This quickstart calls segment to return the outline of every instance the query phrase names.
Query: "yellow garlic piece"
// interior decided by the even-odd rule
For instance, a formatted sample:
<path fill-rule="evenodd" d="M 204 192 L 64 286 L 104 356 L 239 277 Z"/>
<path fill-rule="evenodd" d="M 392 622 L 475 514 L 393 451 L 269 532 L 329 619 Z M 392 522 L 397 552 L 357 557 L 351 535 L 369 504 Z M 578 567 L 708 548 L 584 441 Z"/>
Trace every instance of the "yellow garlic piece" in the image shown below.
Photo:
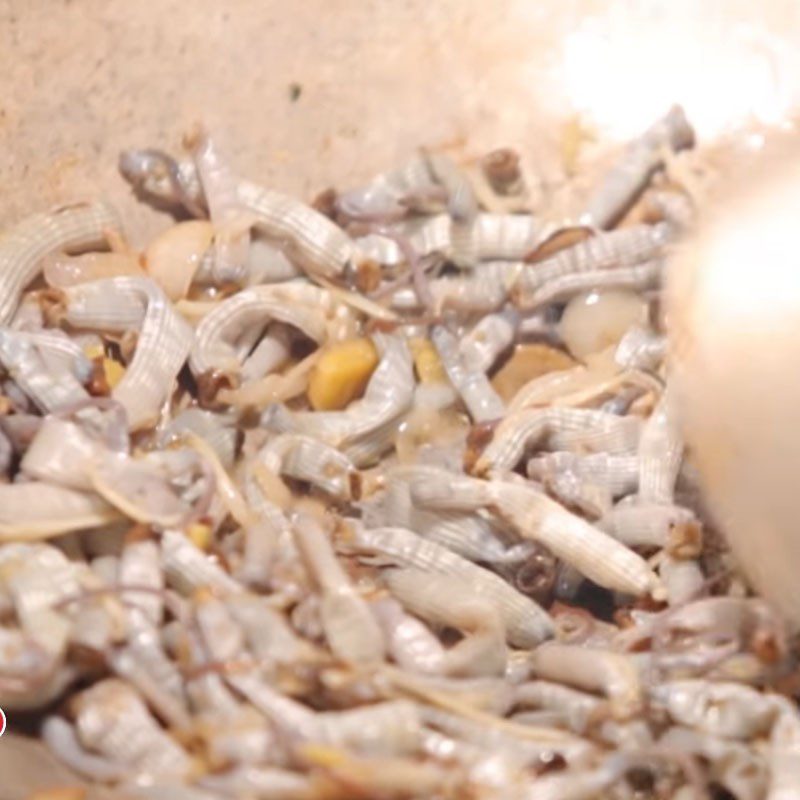
<path fill-rule="evenodd" d="M 447 383 L 447 378 L 440 357 L 433 344 L 429 339 L 422 337 L 416 337 L 409 340 L 409 347 L 411 351 L 417 376 L 421 383 Z"/>
<path fill-rule="evenodd" d="M 104 356 L 102 363 L 104 376 L 109 388 L 113 390 L 125 375 L 125 367 L 119 362 Z"/>
<path fill-rule="evenodd" d="M 370 339 L 358 338 L 335 343 L 320 357 L 309 378 L 308 397 L 313 410 L 338 410 L 344 408 L 354 399 L 361 395 L 379 360 L 378 352 Z"/>
<path fill-rule="evenodd" d="M 105 352 L 102 344 L 91 344 L 83 348 L 83 351 L 87 358 L 91 360 L 104 357 Z"/>
<path fill-rule="evenodd" d="M 201 523 L 191 523 L 186 530 L 186 534 L 195 546 L 204 551 L 208 549 L 211 543 L 212 535 L 211 529 L 207 524 Z"/>

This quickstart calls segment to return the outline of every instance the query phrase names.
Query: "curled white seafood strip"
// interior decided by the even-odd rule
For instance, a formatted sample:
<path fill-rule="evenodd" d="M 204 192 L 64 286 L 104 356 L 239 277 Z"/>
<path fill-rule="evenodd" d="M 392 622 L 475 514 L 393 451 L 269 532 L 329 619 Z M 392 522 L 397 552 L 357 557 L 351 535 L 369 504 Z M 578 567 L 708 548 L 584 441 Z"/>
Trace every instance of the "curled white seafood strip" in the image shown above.
<path fill-rule="evenodd" d="M 192 433 L 207 442 L 219 458 L 224 467 L 229 468 L 234 463 L 237 447 L 238 433 L 234 423 L 234 419 L 226 414 L 209 411 L 194 406 L 177 413 L 163 429 L 159 436 L 159 444 L 163 447 L 175 440 L 179 440 L 187 433 Z"/>
<path fill-rule="evenodd" d="M 222 503 L 227 511 L 240 525 L 247 527 L 257 521 L 256 515 L 252 512 L 241 493 L 221 462 L 216 452 L 210 444 L 204 439 L 191 432 L 186 432 L 183 437 L 187 445 L 196 450 L 212 470 L 216 480 L 216 489 Z"/>
<path fill-rule="evenodd" d="M 334 711 L 316 714 L 320 741 L 341 746 L 348 746 L 366 755 L 396 755 L 415 752 L 419 747 L 422 729 L 419 711 L 414 703 L 404 700 L 393 700 L 344 711 Z"/>
<path fill-rule="evenodd" d="M 33 440 L 23 456 L 20 466 L 25 474 L 39 480 L 85 491 L 92 490 L 92 485 L 89 470 L 92 464 L 99 455 L 102 447 L 100 442 L 93 438 L 77 423 L 54 416 L 46 416 Z"/>
<path fill-rule="evenodd" d="M 434 197 L 435 184 L 430 162 L 425 154 L 420 153 L 401 166 L 379 174 L 373 177 L 368 184 L 339 194 L 336 200 L 336 208 L 344 216 L 351 219 L 365 222 L 374 221 L 387 221 L 404 216 L 408 209 L 426 210 L 432 201 L 441 200 L 438 196 Z"/>
<path fill-rule="evenodd" d="M 458 392 L 473 421 L 478 423 L 501 418 L 505 411 L 504 403 L 490 383 L 484 371 L 470 366 L 459 350 L 459 343 L 455 336 L 443 326 L 436 326 L 432 332 L 431 337 L 449 379 Z"/>
<path fill-rule="evenodd" d="M 298 515 L 293 525 L 294 539 L 301 557 L 321 592 L 320 617 L 328 644 L 335 656 L 347 663 L 366 663 L 382 661 L 385 646 L 381 629 L 369 606 L 352 583 L 337 558 L 329 537 L 317 521 L 309 515 Z"/>
<path fill-rule="evenodd" d="M 275 409 L 276 423 L 285 430 L 290 430 L 317 437 L 337 447 L 342 447 L 384 433 L 381 429 L 397 420 L 410 406 L 413 398 L 414 384 L 412 359 L 405 340 L 398 335 L 376 334 L 372 338 L 381 355 L 380 363 L 372 375 L 362 398 L 353 402 L 344 411 L 318 412 L 292 412 L 279 408 Z"/>
<path fill-rule="evenodd" d="M 234 573 L 235 577 L 249 587 L 263 589 L 270 586 L 274 557 L 280 532 L 288 523 L 278 509 L 270 508 L 270 514 L 264 513 L 256 506 L 257 510 L 263 518 L 244 527 L 244 541 L 242 549 L 242 558 Z M 278 517 L 278 523 L 273 521 L 272 516 Z M 267 500 L 263 504 L 267 508 Z"/>
<path fill-rule="evenodd" d="M 268 325 L 261 339 L 246 358 L 241 369 L 241 377 L 244 382 L 260 379 L 278 369 L 288 361 L 291 354 L 291 338 L 286 328 L 274 323 Z"/>
<path fill-rule="evenodd" d="M 279 611 L 272 608 L 268 598 L 257 596 L 251 593 L 227 595 L 225 603 L 234 620 L 241 628 L 248 648 L 257 659 L 263 659 L 266 663 L 286 664 L 290 665 L 305 662 L 313 662 L 318 655 L 316 648 L 294 630 L 286 617 Z"/>
<path fill-rule="evenodd" d="M 212 660 L 217 663 L 224 664 L 243 655 L 245 646 L 245 638 L 242 628 L 237 624 L 226 605 L 219 598 L 208 592 L 201 592 L 195 604 L 195 617 L 204 648 Z"/>
<path fill-rule="evenodd" d="M 311 371 L 321 356 L 323 350 L 317 349 L 282 373 L 267 374 L 263 378 L 247 381 L 237 388 L 229 389 L 222 386 L 217 393 L 215 399 L 222 403 L 230 404 L 233 408 L 248 409 L 260 409 L 272 403 L 292 400 L 303 394 L 308 388 Z"/>
<path fill-rule="evenodd" d="M 666 337 L 640 325 L 636 325 L 629 329 L 619 342 L 614 356 L 615 362 L 624 368 L 652 370 L 666 357 Z"/>
<path fill-rule="evenodd" d="M 93 492 L 83 492 L 63 486 L 37 481 L 28 482 L 0 485 L 0 542 L 27 540 L 32 541 L 51 538 L 68 532 L 98 527 L 120 518 L 119 512 Z"/>
<path fill-rule="evenodd" d="M 274 474 L 281 474 L 297 480 L 305 481 L 334 497 L 345 500 L 358 499 L 360 492 L 360 475 L 347 455 L 317 439 L 299 434 L 280 434 L 270 440 L 258 454 L 257 459 Z"/>
<path fill-rule="evenodd" d="M 470 181 L 465 172 L 459 168 L 453 160 L 445 154 L 423 152 L 423 157 L 434 180 L 444 189 L 447 199 L 447 206 L 448 212 L 453 219 L 460 223 L 469 223 L 478 215 L 478 202 Z"/>
<path fill-rule="evenodd" d="M 431 509 L 468 512 L 478 510 L 489 502 L 489 484 L 461 474 L 453 473 L 438 467 L 420 465 L 407 472 L 410 485 L 410 498 L 413 503 Z"/>
<path fill-rule="evenodd" d="M 607 488 L 612 497 L 619 497 L 636 491 L 639 480 L 639 458 L 633 455 L 616 455 L 605 453 L 597 453 L 586 455 L 569 452 L 557 452 L 538 455 L 528 461 L 526 470 L 529 477 L 547 484 L 563 475 L 573 476 L 583 484 Z"/>
<path fill-rule="evenodd" d="M 597 525 L 620 542 L 633 547 L 663 547 L 667 546 L 670 530 L 677 525 L 696 521 L 696 515 L 690 510 L 679 506 L 637 502 L 629 504 L 618 504 L 598 521 Z"/>
<path fill-rule="evenodd" d="M 225 594 L 244 592 L 244 586 L 233 578 L 213 559 L 197 547 L 179 530 L 165 530 L 161 539 L 162 558 L 167 582 L 181 593 L 189 594 L 196 589 L 207 587 Z"/>
<path fill-rule="evenodd" d="M 490 442 L 475 464 L 474 473 L 480 475 L 499 470 L 513 470 L 529 448 L 564 450 L 579 449 L 583 452 L 605 452 L 610 454 L 623 455 L 632 453 L 638 445 L 642 423 L 636 417 L 623 417 L 600 410 L 550 407 L 542 409 L 537 408 L 524 410 L 505 416 L 498 425 Z"/>
<path fill-rule="evenodd" d="M 414 531 L 424 538 L 434 542 L 473 562 L 494 564 L 513 563 L 524 560 L 531 550 L 527 544 L 508 545 L 501 536 L 496 526 L 484 516 L 474 513 L 476 506 L 471 504 L 467 510 L 455 511 L 426 508 L 416 496 L 412 499 L 412 484 L 424 483 L 428 480 L 444 480 L 448 486 L 458 475 L 432 467 L 416 465 L 408 468 L 392 470 L 386 477 L 386 492 L 362 505 L 362 518 L 368 527 L 399 527 Z"/>
<path fill-rule="evenodd" d="M 584 733 L 591 723 L 600 713 L 604 703 L 594 695 L 573 689 L 556 682 L 541 680 L 534 680 L 520 685 L 515 689 L 514 702 L 516 708 L 534 708 L 557 712 L 566 722 L 570 730 L 579 733 Z"/>
<path fill-rule="evenodd" d="M 113 451 L 95 436 L 90 435 L 84 427 L 65 419 L 49 416 L 44 421 L 24 457 L 20 467 L 26 474 L 40 480 L 84 491 L 94 490 L 110 504 L 132 519 L 165 527 L 173 526 L 206 512 L 214 487 L 214 475 L 193 450 L 185 449 L 148 453 L 136 458 L 129 457 L 125 451 Z"/>
<path fill-rule="evenodd" d="M 659 575 L 664 586 L 668 606 L 675 607 L 683 605 L 701 594 L 706 582 L 702 568 L 696 559 L 677 558 L 667 553 L 663 553 L 659 566 Z"/>
<path fill-rule="evenodd" d="M 79 695 L 76 702 L 76 718 L 75 725 L 79 740 L 83 746 L 116 763 L 121 763 L 144 774 L 184 776 L 188 774 L 191 764 L 189 756 L 161 727 L 151 714 L 138 694 L 128 685 L 121 681 L 109 679 L 96 684 Z"/>
<path fill-rule="evenodd" d="M 194 160 L 186 159 L 179 162 L 163 151 L 153 148 L 125 150 L 119 155 L 118 168 L 123 177 L 132 185 L 136 192 L 174 206 L 182 207 L 194 217 L 206 217 L 205 200 Z"/>
<path fill-rule="evenodd" d="M 388 422 L 350 443 L 345 446 L 345 453 L 352 463 L 359 468 L 367 468 L 376 464 L 390 451 L 397 437 L 400 426 L 403 421 L 402 413 L 399 418 L 392 419 Z"/>
<path fill-rule="evenodd" d="M 501 308 L 508 298 L 510 290 L 525 265 L 517 262 L 494 261 L 478 263 L 473 269 L 455 276 L 447 276 L 427 281 L 434 308 L 439 310 L 448 309 L 477 313 L 482 312 L 487 313 Z M 422 306 L 413 288 L 402 288 L 392 293 L 392 308 L 405 311 L 422 309 Z"/>
<path fill-rule="evenodd" d="M 211 654 L 207 644 L 202 637 L 199 624 L 190 627 L 180 626 L 180 641 L 170 648 L 175 655 L 188 656 L 191 664 L 199 668 L 199 674 L 191 676 L 186 683 L 186 695 L 195 711 L 205 715 L 214 715 L 226 719 L 231 719 L 240 714 L 242 709 L 242 704 L 234 693 L 228 686 L 223 676 L 212 671 L 206 671 L 202 668 L 208 664 Z M 200 596 L 206 596 L 205 592 Z"/>
<path fill-rule="evenodd" d="M 53 411 L 78 404 L 88 399 L 89 395 L 74 371 L 75 361 L 58 358 L 47 357 L 37 343 L 39 336 L 12 330 L 3 327 L 0 331 L 0 362 L 17 385 L 43 412 Z"/>
<path fill-rule="evenodd" d="M 411 531 L 400 528 L 385 528 L 367 529 L 355 526 L 352 539 L 340 539 L 342 548 L 351 549 L 364 555 L 373 554 L 379 563 L 423 570 L 433 575 L 442 574 L 463 579 L 471 585 L 474 593 L 487 598 L 496 606 L 505 623 L 508 642 L 519 647 L 529 647 L 553 635 L 553 623 L 549 615 L 532 600 L 517 591 L 497 575 L 468 561 L 439 545 L 421 538 Z"/>
<path fill-rule="evenodd" d="M 650 126 L 641 136 L 629 143 L 621 157 L 590 198 L 581 222 L 602 228 L 609 227 L 616 222 L 645 187 L 653 172 L 663 165 L 665 149 L 676 151 L 694 146 L 694 132 L 681 107 L 675 105 L 665 115 Z"/>
<path fill-rule="evenodd" d="M 133 617 L 141 615 L 145 620 L 153 625 L 159 625 L 163 622 L 164 601 L 161 591 L 165 585 L 161 556 L 161 550 L 157 542 L 152 539 L 136 540 L 125 543 L 119 559 L 117 578 L 120 584 L 153 590 L 124 593 L 119 594 L 129 608 L 129 616 Z"/>
<path fill-rule="evenodd" d="M 184 692 L 184 678 L 178 667 L 164 652 L 160 630 L 135 610 L 129 619 L 126 643 L 113 649 L 109 654 L 109 664 L 114 673 L 127 681 L 137 689 L 153 710 L 169 724 L 179 728 L 192 725 Z"/>
<path fill-rule="evenodd" d="M 205 739 L 209 763 L 242 767 L 255 766 L 264 761 L 264 754 L 276 747 L 277 743 L 275 734 L 265 719 L 253 709 L 245 708 L 234 712 L 211 733 Z"/>
<path fill-rule="evenodd" d="M 317 712 L 277 691 L 252 673 L 228 675 L 227 681 L 245 697 L 278 728 L 302 740 L 348 748 L 370 755 L 392 755 L 415 752 L 418 748 L 422 731 L 420 716 L 415 704 L 404 700 L 381 702 L 343 711 Z"/>
<path fill-rule="evenodd" d="M 129 275 L 134 276 L 143 276 L 137 253 L 112 251 L 110 252 L 89 252 L 76 256 L 68 256 L 61 253 L 55 253 L 43 258 L 42 267 L 43 278 L 51 287 L 60 288 L 99 279 Z"/>
<path fill-rule="evenodd" d="M 669 504 L 673 502 L 675 485 L 682 461 L 684 445 L 670 391 L 665 391 L 652 413 L 643 426 L 637 452 L 640 466 L 639 483 L 639 497 L 642 502 Z"/>
<path fill-rule="evenodd" d="M 80 677 L 78 670 L 72 665 L 60 664 L 58 668 L 43 680 L 40 675 L 32 676 L 33 680 L 29 681 L 27 675 L 21 686 L 12 686 L 7 679 L 0 689 L 0 702 L 4 710 L 14 712 L 37 711 L 50 705 L 59 699 Z"/>
<path fill-rule="evenodd" d="M 694 758 L 703 758 L 709 765 L 709 777 L 735 796 L 748 800 L 756 800 L 765 796 L 768 783 L 773 786 L 779 785 L 780 781 L 776 779 L 775 765 L 768 765 L 762 755 L 742 742 L 714 736 L 685 727 L 675 725 L 669 728 L 658 741 L 658 746 L 669 752 L 683 753 Z M 789 774 L 789 786 L 796 791 L 796 775 Z M 787 737 L 786 744 L 789 751 L 792 746 L 791 737 Z M 696 793 L 692 790 L 690 797 L 695 797 Z M 775 800 L 785 797 L 777 794 Z M 780 720 L 775 728 L 780 727 Z"/>
<path fill-rule="evenodd" d="M 19 335 L 21 339 L 29 341 L 38 351 L 48 369 L 57 374 L 67 370 L 72 373 L 82 385 L 91 377 L 92 365 L 78 341 L 71 338 L 60 330 L 44 330 L 21 331 Z"/>
<path fill-rule="evenodd" d="M 549 642 L 537 648 L 531 655 L 532 666 L 538 678 L 564 683 L 586 691 L 600 692 L 607 697 L 616 716 L 623 719 L 640 711 L 643 700 L 643 689 L 639 672 L 635 661 L 630 655 L 592 648 Z"/>
<path fill-rule="evenodd" d="M 315 713 L 305 705 L 285 695 L 271 686 L 251 670 L 241 674 L 231 673 L 226 679 L 228 684 L 245 698 L 279 730 L 285 731 L 296 737 L 313 740 L 319 737 Z"/>
<path fill-rule="evenodd" d="M 42 726 L 42 739 L 54 755 L 68 767 L 87 778 L 97 782 L 115 782 L 127 777 L 130 768 L 128 764 L 121 763 L 87 751 L 80 741 L 73 725 L 63 718 L 56 716 L 51 716 L 46 718 Z"/>
<path fill-rule="evenodd" d="M 59 603 L 77 593 L 83 580 L 87 578 L 85 565 L 71 561 L 57 548 L 44 544 L 13 543 L 2 548 L 2 586 L 8 597 L 22 634 L 21 641 L 12 636 L 5 644 L 11 646 L 11 651 L 6 650 L 0 670 L 0 700 L 5 708 L 20 710 L 44 707 L 65 690 L 78 676 L 77 670 L 64 660 L 73 624 L 64 609 L 59 608 Z M 23 651 L 14 657 L 15 646 L 22 645 Z M 24 672 L 15 675 L 15 668 L 24 664 Z M 20 656 L 23 663 L 15 662 Z"/>
<path fill-rule="evenodd" d="M 531 380 L 520 388 L 509 404 L 509 414 L 531 407 L 558 403 L 561 398 L 590 390 L 609 381 L 619 374 L 620 368 L 614 361 L 611 352 L 605 351 L 587 360 L 587 364 L 546 373 Z"/>
<path fill-rule="evenodd" d="M 65 687 L 64 683 L 59 684 L 58 676 L 63 669 L 63 655 L 66 642 L 63 633 L 59 637 L 60 645 L 50 641 L 50 652 L 39 641 L 27 632 L 18 628 L 4 627 L 0 633 L 0 696 L 5 707 L 21 710 L 27 707 L 36 707 L 47 702 L 47 697 L 42 688 L 48 693 L 52 685 L 57 695 Z M 49 626 L 44 635 L 53 632 L 53 627 Z"/>
<path fill-rule="evenodd" d="M 386 642 L 388 656 L 403 669 L 425 673 L 440 674 L 444 671 L 445 649 L 438 637 L 420 620 L 405 612 L 402 605 L 391 598 L 382 598 L 374 607 L 375 614 L 382 628 Z"/>
<path fill-rule="evenodd" d="M 214 227 L 214 241 L 210 254 L 212 263 L 210 272 L 215 283 L 243 283 L 247 273 L 247 254 L 250 237 L 250 221 L 239 205 L 236 179 L 215 143 L 207 133 L 201 130 L 191 144 L 194 160 L 211 221 Z"/>
<path fill-rule="evenodd" d="M 251 239 L 247 261 L 248 285 L 253 285 L 284 282 L 303 276 L 303 272 L 294 264 L 280 248 L 279 244 L 270 242 L 256 230 L 251 231 Z M 205 261 L 197 275 L 198 282 L 202 282 L 206 278 L 203 268 Z"/>
<path fill-rule="evenodd" d="M 591 519 L 595 519 L 601 517 L 610 511 L 613 504 L 613 495 L 608 487 L 583 481 L 573 473 L 566 471 L 545 480 L 542 485 L 549 493 L 563 505 L 579 511 Z"/>
<path fill-rule="evenodd" d="M 116 581 L 116 570 L 107 569 L 110 574 L 99 575 L 99 571 L 111 565 L 107 557 L 98 562 L 98 571 L 93 570 L 91 577 L 87 582 L 89 591 L 96 589 L 99 593 L 95 602 L 76 600 L 68 604 L 72 623 L 70 638 L 71 646 L 85 647 L 94 652 L 111 652 L 115 642 L 125 633 L 124 608 L 110 594 L 102 595 L 104 586 L 113 585 Z"/>
<path fill-rule="evenodd" d="M 590 743 L 555 728 L 530 727 L 530 729 L 496 718 L 483 718 L 479 715 L 468 715 L 423 705 L 420 712 L 427 725 L 441 731 L 459 741 L 476 745 L 483 751 L 502 751 L 521 765 L 536 764 L 545 754 L 557 752 L 570 764 L 579 764 L 594 754 L 594 748 Z"/>
<path fill-rule="evenodd" d="M 516 336 L 520 321 L 519 316 L 514 309 L 509 307 L 500 312 L 487 315 L 470 330 L 459 342 L 459 352 L 464 363 L 469 370 L 488 372 L 494 365 L 500 355 L 510 347 Z"/>
<path fill-rule="evenodd" d="M 237 200 L 237 185 L 225 159 L 221 154 L 218 145 L 201 125 L 189 134 L 189 146 L 210 218 L 215 226 L 224 226 L 230 215 L 235 213 Z"/>
<path fill-rule="evenodd" d="M 269 238 L 284 245 L 290 258 L 309 275 L 332 279 L 342 279 L 349 269 L 356 266 L 363 258 L 355 242 L 335 223 L 309 206 L 289 196 L 243 181 L 238 184 L 238 199 L 243 209 L 253 215 L 256 229 Z"/>
<path fill-rule="evenodd" d="M 146 454 L 134 459 L 123 454 L 99 453 L 89 465 L 88 470 L 92 486 L 97 493 L 127 516 L 140 523 L 157 525 L 164 528 L 177 526 L 187 521 L 193 515 L 198 517 L 207 511 L 215 487 L 214 474 L 193 449 L 185 448 Z"/>
<path fill-rule="evenodd" d="M 501 260 L 510 261 L 522 259 L 537 243 L 541 235 L 541 225 L 533 216 L 524 214 L 501 214 L 479 213 L 469 225 L 453 225 L 452 230 L 453 256 L 458 263 L 475 263 L 480 261 Z"/>
<path fill-rule="evenodd" d="M 45 326 L 45 317 L 42 303 L 39 296 L 31 293 L 22 296 L 19 305 L 7 326 L 15 330 L 34 332 L 43 330 Z"/>
<path fill-rule="evenodd" d="M 766 636 L 777 643 L 785 636 L 784 621 L 777 615 L 777 611 L 760 598 L 723 596 L 704 598 L 665 612 L 663 618 L 655 620 L 662 623 L 667 635 L 674 633 L 703 635 L 713 633 L 725 638 L 734 639 L 744 644 L 754 636 Z"/>
<path fill-rule="evenodd" d="M 194 336 L 191 327 L 177 314 L 164 294 L 152 280 L 141 278 L 114 278 L 71 287 L 64 291 L 67 321 L 76 326 L 118 332 L 134 329 L 138 332 L 137 346 L 132 360 L 119 383 L 113 388 L 112 397 L 121 403 L 127 412 L 130 429 L 136 430 L 153 425 L 158 419 L 163 403 L 172 392 L 174 382 L 190 351 Z"/>
<path fill-rule="evenodd" d="M 0 239 L 0 324 L 8 324 L 17 308 L 22 290 L 37 276 L 41 266 L 41 261 L 46 255 L 59 250 L 75 251 L 98 247 L 104 244 L 107 232 L 119 232 L 119 220 L 114 210 L 104 203 L 82 203 L 31 216 L 4 233 Z"/>
<path fill-rule="evenodd" d="M 418 675 L 402 673 L 389 664 L 381 670 L 381 675 L 412 697 L 430 699 L 434 704 L 444 708 L 461 709 L 465 716 L 469 716 L 469 708 L 490 719 L 495 715 L 504 715 L 510 710 L 513 699 L 513 693 L 510 686 L 504 679 L 496 677 L 454 677 L 439 675 Z M 519 730 L 513 723 L 512 728 Z"/>
<path fill-rule="evenodd" d="M 146 312 L 146 298 L 135 291 L 127 291 L 127 279 L 115 278 L 98 280 L 71 286 L 61 291 L 59 298 L 64 306 L 63 318 L 74 328 L 83 331 L 92 331 L 122 333 L 129 331 L 139 332 Z M 147 278 L 141 280 L 152 285 L 157 292 L 161 290 Z"/>
<path fill-rule="evenodd" d="M 446 626 L 461 631 L 463 638 L 447 650 L 443 657 L 440 670 L 442 674 L 467 677 L 501 675 L 505 672 L 507 656 L 503 621 L 491 600 L 474 593 L 471 585 L 465 581 L 448 575 L 440 575 L 432 582 L 427 571 L 410 568 L 385 570 L 383 578 L 393 595 L 414 615 L 436 626 Z"/>
<path fill-rule="evenodd" d="M 488 506 L 511 526 L 520 537 L 532 540 L 544 545 L 555 555 L 574 567 L 582 574 L 604 587 L 638 595 L 650 592 L 658 593 L 662 591 L 657 577 L 640 556 L 582 518 L 572 513 L 531 485 L 496 480 L 487 482 L 463 477 L 447 483 L 430 481 L 415 486 L 412 493 L 418 502 L 433 506 L 445 504 L 451 508 L 457 504 L 462 508 Z"/>
<path fill-rule="evenodd" d="M 532 311 L 546 305 L 564 300 L 571 296 L 584 291 L 598 291 L 620 289 L 643 291 L 659 288 L 663 280 L 665 263 L 663 259 L 655 259 L 631 266 L 627 266 L 612 270 L 600 270 L 566 274 L 536 288 L 529 288 L 517 282 L 511 294 L 511 298 L 515 305 L 524 311 Z"/>
<path fill-rule="evenodd" d="M 692 727 L 711 734 L 727 738 L 749 740 L 768 732 L 784 705 L 778 697 L 763 694 L 744 684 L 692 679 L 661 682 L 651 689 L 652 700 L 665 708 L 675 722 Z"/>
<path fill-rule="evenodd" d="M 14 542 L 0 550 L 0 563 L 3 567 L 2 584 L 8 591 L 13 602 L 16 615 L 21 627 L 39 639 L 41 633 L 42 645 L 49 649 L 53 646 L 44 633 L 36 630 L 35 624 L 43 612 L 49 615 L 61 615 L 61 611 L 55 611 L 52 607 L 62 600 L 73 595 L 79 590 L 81 582 L 87 576 L 86 564 L 72 561 L 57 547 L 43 543 Z"/>
<path fill-rule="evenodd" d="M 592 273 L 632 266 L 655 259 L 662 251 L 669 240 L 671 231 L 668 225 L 660 223 L 655 225 L 636 225 L 594 235 L 560 251 L 546 259 L 529 265 L 521 272 L 515 289 L 527 295 L 546 285 L 572 275 L 583 273 Z"/>
<path fill-rule="evenodd" d="M 453 221 L 448 213 L 418 220 L 405 221 L 391 227 L 392 231 L 407 237 L 412 248 L 419 256 L 440 253 L 461 266 L 470 266 L 482 261 L 500 260 L 505 261 L 519 261 L 535 247 L 541 234 L 541 225 L 533 216 L 522 214 L 501 214 L 479 213 L 468 223 L 458 223 Z M 387 238 L 372 237 L 372 255 L 381 263 L 392 265 L 400 263 L 404 260 L 399 246 Z"/>
<path fill-rule="evenodd" d="M 489 482 L 488 487 L 491 505 L 501 517 L 510 523 L 520 536 L 533 539 L 545 546 L 584 575 L 602 586 L 619 591 L 639 595 L 648 593 L 660 597 L 663 592 L 660 582 L 643 558 L 582 518 L 572 513 L 534 488 L 511 483 Z"/>
<path fill-rule="evenodd" d="M 308 303 L 291 302 L 294 298 L 287 292 L 272 286 L 259 286 L 241 291 L 219 305 L 201 321 L 196 330 L 195 342 L 190 355 L 190 367 L 196 376 L 215 370 L 237 375 L 256 341 L 251 341 L 250 346 L 239 350 L 239 341 L 251 331 L 259 335 L 271 320 L 282 322 L 297 328 L 319 345 L 327 339 L 326 310 L 332 306 L 326 291 L 307 286 L 302 293 L 296 293 L 299 298 L 308 299 Z"/>

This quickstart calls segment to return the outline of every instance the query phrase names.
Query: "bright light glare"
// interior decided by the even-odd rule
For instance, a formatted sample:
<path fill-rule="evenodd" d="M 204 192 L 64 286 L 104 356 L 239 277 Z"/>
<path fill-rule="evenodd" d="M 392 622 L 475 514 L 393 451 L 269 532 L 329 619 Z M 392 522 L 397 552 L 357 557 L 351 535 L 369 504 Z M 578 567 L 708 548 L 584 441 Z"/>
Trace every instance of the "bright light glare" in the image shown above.
<path fill-rule="evenodd" d="M 675 102 L 682 104 L 701 138 L 713 136 L 748 122 L 781 123 L 797 98 L 798 55 L 783 41 L 771 34 L 765 27 L 734 13 L 726 13 L 727 5 L 701 0 L 618 0 L 601 16 L 587 18 L 565 41 L 563 59 L 567 94 L 576 111 L 582 112 L 608 135 L 624 139 L 638 134 Z"/>
<path fill-rule="evenodd" d="M 783 327 L 788 324 L 796 332 L 800 300 L 797 289 L 799 276 L 796 241 L 797 237 L 797 210 L 800 205 L 800 169 L 794 164 L 785 165 L 779 177 L 732 207 L 726 216 L 707 235 L 698 256 L 701 267 L 697 289 L 700 305 L 705 308 L 713 307 L 715 320 L 726 320 L 745 334 L 749 325 L 754 325 L 762 332 L 772 326 Z"/>

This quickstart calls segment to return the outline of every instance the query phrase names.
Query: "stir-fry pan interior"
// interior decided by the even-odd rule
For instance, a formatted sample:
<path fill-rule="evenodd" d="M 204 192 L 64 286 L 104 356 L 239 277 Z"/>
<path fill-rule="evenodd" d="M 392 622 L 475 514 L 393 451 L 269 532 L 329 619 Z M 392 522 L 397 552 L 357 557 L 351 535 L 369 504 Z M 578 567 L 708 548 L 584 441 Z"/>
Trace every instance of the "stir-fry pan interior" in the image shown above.
<path fill-rule="evenodd" d="M 505 0 L 497 20 L 446 1 L 441 17 L 414 4 L 385 11 L 370 34 L 342 14 L 314 37 L 296 36 L 283 18 L 268 23 L 281 76 L 262 76 L 271 105 L 228 114 L 196 101 L 219 62 L 218 85 L 233 93 L 253 48 L 259 12 L 243 3 L 169 34 L 171 75 L 187 82 L 163 123 L 137 73 L 126 75 L 130 93 L 109 102 L 104 77 L 161 42 L 152 25 L 120 39 L 115 1 L 86 22 L 85 118 L 96 121 L 108 110 L 108 137 L 87 136 L 76 149 L 57 126 L 15 146 L 0 234 L 0 708 L 8 721 L 0 742 L 0 797 L 12 800 L 323 800 L 440 798 L 444 800 L 784 800 L 800 796 L 800 722 L 796 627 L 736 557 L 709 505 L 699 456 L 685 440 L 666 275 L 697 230 L 729 162 L 750 159 L 764 144 L 760 125 L 718 144 L 721 122 L 745 111 L 761 124 L 786 114 L 792 87 L 772 92 L 767 72 L 747 84 L 749 43 L 707 63 L 743 89 L 703 104 L 707 85 L 674 63 L 674 82 L 654 80 L 665 55 L 630 37 L 628 13 L 579 27 L 591 3 L 568 4 L 538 28 L 529 4 Z M 79 68 L 52 26 L 77 12 L 68 4 L 52 14 L 31 10 L 8 22 L 18 41 L 46 41 L 68 70 Z M 16 80 L 0 120 L 0 146 L 16 121 L 38 118 L 15 92 L 38 97 L 40 88 Z M 652 94 L 627 102 L 636 77 L 617 41 L 629 42 Z M 376 55 L 368 98 L 340 79 Z M 529 42 L 538 53 L 564 52 L 557 75 L 524 55 Z M 444 37 L 472 39 L 482 42 L 458 54 L 433 45 Z M 633 9 L 636 25 L 685 28 Z M 72 94 L 57 107 L 66 132 L 76 104 Z M 421 36 L 398 39 L 410 13 Z M 503 102 L 489 103 L 491 81 L 504 83 Z M 394 83 L 404 57 L 414 81 Z M 685 63 L 704 60 L 687 40 Z M 612 97 L 607 80 L 630 81 Z M 385 118 L 405 118 L 390 136 Z"/>
<path fill-rule="evenodd" d="M 784 686 L 795 665 L 781 618 L 765 601 L 752 596 L 701 502 L 697 476 L 677 425 L 667 361 L 661 291 L 666 259 L 697 218 L 696 170 L 685 157 L 696 138 L 683 109 L 675 105 L 627 145 L 589 194 L 577 224 L 565 226 L 538 209 L 530 173 L 516 151 L 501 148 L 466 163 L 427 148 L 361 186 L 328 188 L 308 203 L 239 178 L 205 128 L 189 130 L 179 154 L 148 148 L 121 152 L 118 169 L 139 199 L 169 210 L 176 219 L 138 252 L 113 208 L 102 201 L 73 205 L 28 217 L 0 241 L 0 362 L 2 369 L 0 544 L 3 655 L 0 703 L 13 723 L 17 714 L 68 772 L 57 785 L 107 784 L 136 797 L 726 797 L 757 798 L 794 778 L 800 717 Z"/>

